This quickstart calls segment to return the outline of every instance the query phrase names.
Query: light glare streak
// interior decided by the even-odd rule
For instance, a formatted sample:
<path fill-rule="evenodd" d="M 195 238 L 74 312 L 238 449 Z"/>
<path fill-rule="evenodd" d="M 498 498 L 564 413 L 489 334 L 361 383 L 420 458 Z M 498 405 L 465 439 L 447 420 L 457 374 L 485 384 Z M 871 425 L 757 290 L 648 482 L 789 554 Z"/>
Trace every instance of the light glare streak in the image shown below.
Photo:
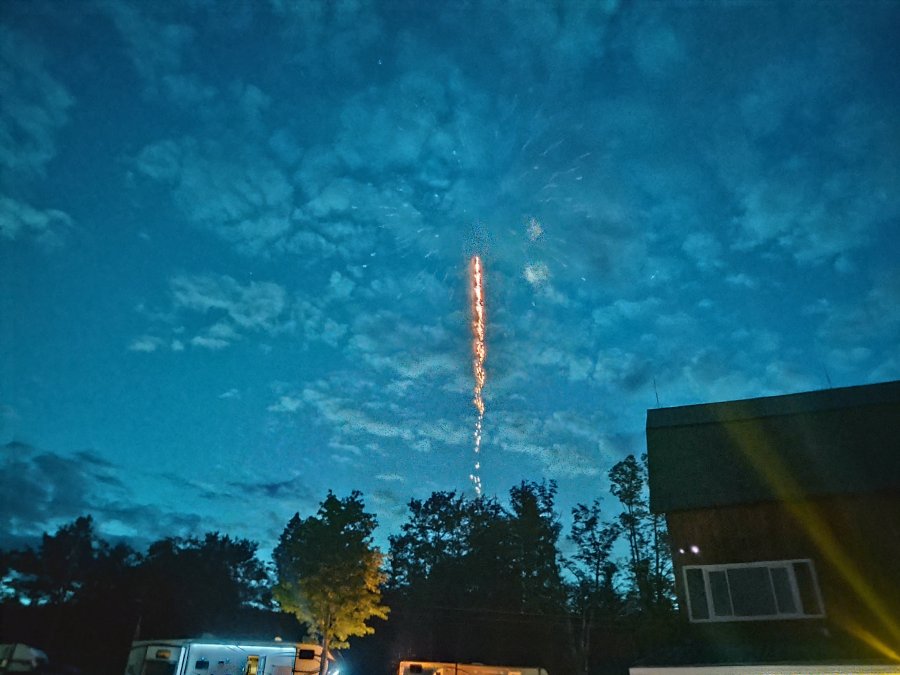
<path fill-rule="evenodd" d="M 471 327 L 473 335 L 473 373 L 475 382 L 473 392 L 473 403 L 478 413 L 475 426 L 474 437 L 474 450 L 475 456 L 474 469 L 470 477 L 477 496 L 482 496 L 482 485 L 480 475 L 480 456 L 483 422 L 485 408 L 482 392 L 486 379 L 486 372 L 484 366 L 487 353 L 485 339 L 485 326 L 486 318 L 484 292 L 484 279 L 482 262 L 479 256 L 475 255 L 470 261 L 471 307 L 472 318 Z"/>

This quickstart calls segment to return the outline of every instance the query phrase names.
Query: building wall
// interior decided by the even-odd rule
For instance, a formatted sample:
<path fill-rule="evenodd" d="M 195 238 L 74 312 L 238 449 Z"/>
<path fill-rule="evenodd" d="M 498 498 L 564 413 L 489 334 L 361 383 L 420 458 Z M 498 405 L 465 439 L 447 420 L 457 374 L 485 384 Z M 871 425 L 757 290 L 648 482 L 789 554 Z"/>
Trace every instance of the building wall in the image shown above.
<path fill-rule="evenodd" d="M 861 628 L 900 651 L 900 634 L 894 634 L 890 624 L 900 631 L 900 491 L 884 491 L 875 494 L 831 496 L 800 502 L 746 504 L 668 513 L 667 517 L 679 596 L 685 608 L 682 566 L 806 558 L 813 559 L 826 612 L 825 626 L 832 630 L 852 632 Z M 809 624 L 823 624 L 813 620 L 783 621 L 750 623 L 779 623 L 779 630 L 810 630 Z M 759 631 L 764 627 L 747 626 L 736 630 Z M 808 624 L 802 627 L 789 624 Z"/>

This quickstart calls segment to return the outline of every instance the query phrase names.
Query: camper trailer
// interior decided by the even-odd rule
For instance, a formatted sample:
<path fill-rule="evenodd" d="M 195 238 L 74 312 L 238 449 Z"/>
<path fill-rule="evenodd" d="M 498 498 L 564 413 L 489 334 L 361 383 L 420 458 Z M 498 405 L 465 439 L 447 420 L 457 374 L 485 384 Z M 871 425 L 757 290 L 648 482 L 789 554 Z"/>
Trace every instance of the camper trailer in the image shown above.
<path fill-rule="evenodd" d="M 320 645 L 273 642 L 235 641 L 224 641 L 212 639 L 179 639 L 175 640 L 146 640 L 133 643 L 124 675 L 316 675 L 319 670 L 322 649 Z"/>
<path fill-rule="evenodd" d="M 0 674 L 13 673 L 31 673 L 41 671 L 48 663 L 47 655 L 42 650 L 20 643 L 12 643 L 8 644 L 0 644 Z"/>
<path fill-rule="evenodd" d="M 549 675 L 548 670 L 538 667 L 518 667 L 476 664 L 451 663 L 446 662 L 406 661 L 400 661 L 399 675 Z"/>

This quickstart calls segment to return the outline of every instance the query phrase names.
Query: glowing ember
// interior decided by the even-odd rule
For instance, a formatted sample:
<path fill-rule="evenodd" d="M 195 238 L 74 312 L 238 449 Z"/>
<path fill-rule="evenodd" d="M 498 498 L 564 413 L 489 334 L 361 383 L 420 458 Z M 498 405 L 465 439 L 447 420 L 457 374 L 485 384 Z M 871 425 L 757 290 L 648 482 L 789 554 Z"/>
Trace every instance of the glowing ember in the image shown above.
<path fill-rule="evenodd" d="M 472 322 L 471 326 L 473 335 L 473 371 L 475 382 L 473 403 L 478 413 L 474 434 L 474 444 L 475 460 L 473 473 L 469 474 L 477 496 L 481 496 L 482 488 L 479 472 L 480 468 L 480 454 L 482 435 L 482 427 L 485 409 L 482 393 L 486 378 L 484 365 L 486 357 L 485 328 L 486 317 L 484 295 L 484 283 L 482 261 L 478 255 L 472 257 L 470 264 L 470 280 L 472 291 Z"/>

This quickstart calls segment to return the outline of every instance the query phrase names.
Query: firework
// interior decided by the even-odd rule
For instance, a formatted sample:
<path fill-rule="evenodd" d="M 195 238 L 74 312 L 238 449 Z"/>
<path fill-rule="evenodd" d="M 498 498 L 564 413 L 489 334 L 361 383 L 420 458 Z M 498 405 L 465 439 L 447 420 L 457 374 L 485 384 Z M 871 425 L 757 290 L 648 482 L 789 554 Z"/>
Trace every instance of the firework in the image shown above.
<path fill-rule="evenodd" d="M 474 434 L 474 451 L 475 455 L 474 468 L 470 478 L 472 482 L 477 496 L 481 496 L 482 490 L 480 475 L 480 455 L 482 436 L 482 430 L 485 408 L 482 392 L 486 378 L 486 372 L 484 366 L 487 353 L 485 339 L 485 326 L 486 320 L 484 290 L 484 278 L 481 258 L 476 255 L 471 258 L 470 267 L 471 299 L 471 309 L 472 317 L 471 328 L 473 336 L 473 372 L 474 378 L 473 403 L 477 411 L 477 416 Z"/>

